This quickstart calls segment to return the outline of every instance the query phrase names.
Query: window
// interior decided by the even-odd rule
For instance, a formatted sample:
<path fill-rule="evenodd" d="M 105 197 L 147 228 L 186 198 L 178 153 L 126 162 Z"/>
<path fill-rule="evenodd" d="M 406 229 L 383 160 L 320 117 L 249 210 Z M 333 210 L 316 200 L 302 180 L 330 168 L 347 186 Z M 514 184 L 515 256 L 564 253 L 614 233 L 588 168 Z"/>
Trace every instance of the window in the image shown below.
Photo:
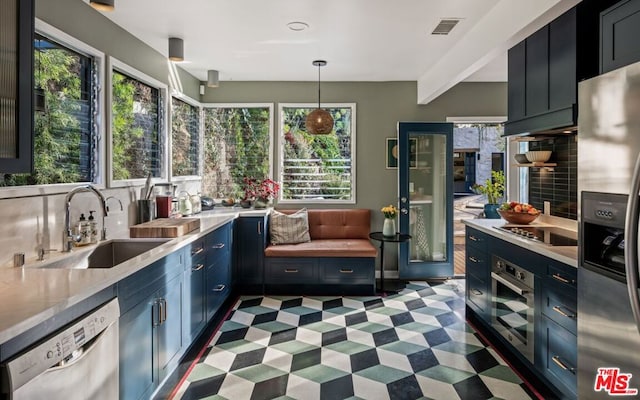
<path fill-rule="evenodd" d="M 225 198 L 232 197 L 237 199 L 243 197 L 243 177 L 252 177 L 260 180 L 271 177 L 272 122 L 273 108 L 272 104 L 238 104 L 222 105 L 204 104 L 203 119 L 204 130 L 202 191 L 207 195 L 218 198 Z"/>
<path fill-rule="evenodd" d="M 355 123 L 355 103 L 324 105 L 334 118 L 334 132 L 327 135 L 310 135 L 305 130 L 305 118 L 315 107 L 311 105 L 290 104 L 280 104 L 280 134 L 279 139 L 280 155 L 279 171 L 282 188 L 279 200 L 283 202 L 326 203 L 355 203 L 355 140 L 356 136 Z"/>
<path fill-rule="evenodd" d="M 119 181 L 146 178 L 150 173 L 152 177 L 165 177 L 163 159 L 165 142 L 163 138 L 165 113 L 163 108 L 166 89 L 165 85 L 111 58 L 111 93 L 111 181 Z"/>
<path fill-rule="evenodd" d="M 100 53 L 37 20 L 36 25 L 39 31 L 34 37 L 34 86 L 39 98 L 44 100 L 41 107 L 34 111 L 34 169 L 32 174 L 0 174 L 0 185 L 7 186 L 47 185 L 97 181 L 99 173 L 98 164 L 98 117 L 99 113 L 98 84 L 101 58 Z M 62 37 L 61 41 L 48 36 Z M 70 43 L 74 45 L 66 45 L 62 43 Z"/>
<path fill-rule="evenodd" d="M 199 174 L 200 123 L 200 108 L 175 97 L 172 97 L 171 112 L 172 137 L 171 144 L 172 164 L 171 162 L 172 173 L 172 177 L 183 176 L 195 176 Z"/>

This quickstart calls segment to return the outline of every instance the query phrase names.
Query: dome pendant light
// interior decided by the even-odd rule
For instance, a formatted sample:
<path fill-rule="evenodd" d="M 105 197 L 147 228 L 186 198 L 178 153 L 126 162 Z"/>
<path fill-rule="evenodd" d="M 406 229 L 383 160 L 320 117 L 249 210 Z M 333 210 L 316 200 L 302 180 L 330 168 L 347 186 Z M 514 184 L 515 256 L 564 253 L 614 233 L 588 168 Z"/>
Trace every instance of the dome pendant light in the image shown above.
<path fill-rule="evenodd" d="M 318 108 L 309 113 L 305 122 L 305 126 L 308 133 L 313 134 L 330 134 L 333 130 L 334 120 L 330 113 L 326 110 L 320 107 L 320 67 L 324 66 L 328 63 L 323 60 L 315 60 L 312 64 L 318 67 Z"/>

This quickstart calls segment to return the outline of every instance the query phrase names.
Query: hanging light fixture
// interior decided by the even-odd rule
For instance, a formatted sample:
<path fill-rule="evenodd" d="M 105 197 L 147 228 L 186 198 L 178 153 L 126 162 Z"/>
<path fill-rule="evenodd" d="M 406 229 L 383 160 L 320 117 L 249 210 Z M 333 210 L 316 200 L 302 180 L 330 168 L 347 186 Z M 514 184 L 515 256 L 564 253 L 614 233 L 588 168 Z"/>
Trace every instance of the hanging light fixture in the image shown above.
<path fill-rule="evenodd" d="M 219 86 L 219 71 L 215 70 L 208 70 L 207 75 L 207 85 L 208 87 L 212 87 L 214 88 Z"/>
<path fill-rule="evenodd" d="M 37 53 L 38 71 L 38 75 L 36 85 L 34 89 L 34 111 L 44 113 L 46 110 L 46 101 L 45 92 L 40 83 L 40 81 L 42 76 L 41 71 L 41 51 L 42 53 L 41 44 L 41 39 L 37 39 Z"/>
<path fill-rule="evenodd" d="M 333 130 L 334 120 L 330 113 L 326 110 L 320 107 L 320 67 L 326 66 L 327 62 L 323 60 L 316 60 L 311 63 L 318 68 L 318 108 L 309 113 L 305 122 L 305 126 L 308 133 L 313 134 L 330 134 Z"/>
<path fill-rule="evenodd" d="M 184 41 L 180 38 L 171 37 L 169 39 L 168 56 L 169 60 L 174 61 L 184 61 Z"/>
<path fill-rule="evenodd" d="M 90 5 L 94 8 L 101 11 L 113 11 L 115 6 L 115 0 L 90 0 Z"/>

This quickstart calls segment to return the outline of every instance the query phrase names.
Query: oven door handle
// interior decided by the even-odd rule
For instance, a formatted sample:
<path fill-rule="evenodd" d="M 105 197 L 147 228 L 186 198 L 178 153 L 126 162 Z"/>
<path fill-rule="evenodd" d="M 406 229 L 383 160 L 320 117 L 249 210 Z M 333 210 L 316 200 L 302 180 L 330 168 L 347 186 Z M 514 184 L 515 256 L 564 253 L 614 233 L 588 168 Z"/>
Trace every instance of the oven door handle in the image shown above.
<path fill-rule="evenodd" d="M 516 283 L 511 281 L 506 278 L 495 272 L 491 272 L 491 278 L 501 283 L 521 296 L 527 294 L 532 290 L 528 287 L 519 285 Z"/>

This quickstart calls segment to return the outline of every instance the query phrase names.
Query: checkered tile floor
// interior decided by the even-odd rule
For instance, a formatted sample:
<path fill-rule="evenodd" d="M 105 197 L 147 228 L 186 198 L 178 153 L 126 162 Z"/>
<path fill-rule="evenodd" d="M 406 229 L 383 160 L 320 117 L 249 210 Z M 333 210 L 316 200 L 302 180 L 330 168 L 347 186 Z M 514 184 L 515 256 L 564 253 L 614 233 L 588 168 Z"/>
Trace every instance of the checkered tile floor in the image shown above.
<path fill-rule="evenodd" d="M 491 348 L 485 347 L 464 319 L 464 281 L 452 281 L 442 284 L 429 286 L 426 282 L 411 282 L 400 294 L 382 297 L 241 297 L 229 317 L 214 336 L 210 345 L 176 392 L 176 399 L 336 399 L 511 399 L 520 400 L 534 398 L 521 380 Z"/>

